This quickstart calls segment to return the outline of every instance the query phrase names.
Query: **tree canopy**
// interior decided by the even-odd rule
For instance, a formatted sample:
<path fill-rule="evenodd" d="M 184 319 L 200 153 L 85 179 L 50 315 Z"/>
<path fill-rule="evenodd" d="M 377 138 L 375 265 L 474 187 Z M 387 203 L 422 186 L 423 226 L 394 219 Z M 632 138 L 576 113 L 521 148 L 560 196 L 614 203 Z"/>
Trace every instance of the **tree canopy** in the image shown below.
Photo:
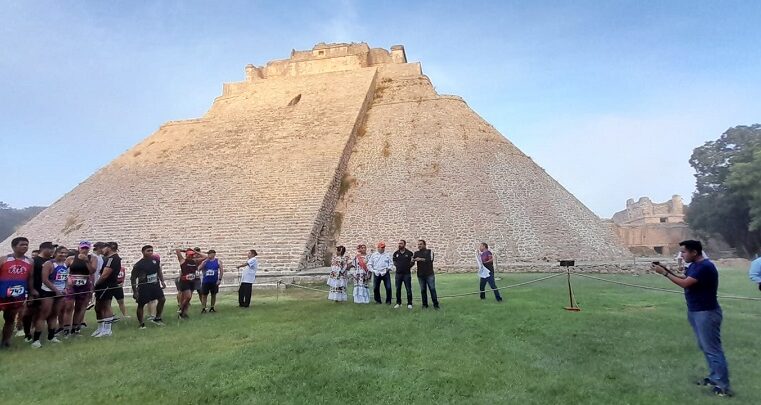
<path fill-rule="evenodd" d="M 755 124 L 750 126 L 737 126 L 724 132 L 718 140 L 707 142 L 702 146 L 695 148 L 689 162 L 696 172 L 696 189 L 687 212 L 687 220 L 691 227 L 697 231 L 720 235 L 743 256 L 751 257 L 761 249 L 761 124 Z"/>
<path fill-rule="evenodd" d="M 43 207 L 29 207 L 21 209 L 15 209 L 10 207 L 7 203 L 0 201 L 0 241 L 11 235 L 18 227 L 22 225 L 35 216 L 45 208 Z"/>

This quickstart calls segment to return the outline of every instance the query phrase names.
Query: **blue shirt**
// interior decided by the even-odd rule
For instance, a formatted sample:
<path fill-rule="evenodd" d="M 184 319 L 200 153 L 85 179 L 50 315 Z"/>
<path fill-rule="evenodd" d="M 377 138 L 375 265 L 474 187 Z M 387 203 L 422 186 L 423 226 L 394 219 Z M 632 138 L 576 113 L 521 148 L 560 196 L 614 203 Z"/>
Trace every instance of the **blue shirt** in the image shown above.
<path fill-rule="evenodd" d="M 761 283 L 761 257 L 760 257 L 751 262 L 751 263 L 749 271 L 749 276 L 752 281 L 756 283 Z"/>
<path fill-rule="evenodd" d="M 697 280 L 695 284 L 685 289 L 685 298 L 689 312 L 713 310 L 719 308 L 717 297 L 717 292 L 719 281 L 718 272 L 714 264 L 709 259 L 705 259 L 699 262 L 691 263 L 687 269 L 686 276 L 691 277 Z"/>
<path fill-rule="evenodd" d="M 212 283 L 217 283 L 219 276 L 219 263 L 217 258 L 212 259 L 207 259 L 204 269 L 203 283 L 211 284 Z"/>

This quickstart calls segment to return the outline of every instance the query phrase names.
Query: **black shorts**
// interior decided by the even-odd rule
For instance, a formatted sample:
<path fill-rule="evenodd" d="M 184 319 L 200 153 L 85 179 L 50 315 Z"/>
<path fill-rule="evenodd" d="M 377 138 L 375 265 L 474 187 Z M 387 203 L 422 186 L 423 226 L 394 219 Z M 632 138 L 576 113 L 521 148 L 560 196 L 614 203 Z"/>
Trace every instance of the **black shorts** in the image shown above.
<path fill-rule="evenodd" d="M 56 296 L 55 292 L 43 290 L 44 289 L 40 289 L 39 292 L 39 298 L 52 298 L 56 297 Z"/>
<path fill-rule="evenodd" d="M 110 301 L 116 297 L 117 290 L 121 290 L 122 298 L 123 296 L 123 291 L 121 287 L 117 286 L 113 287 L 96 287 L 95 293 L 96 301 Z"/>
<path fill-rule="evenodd" d="M 202 284 L 201 293 L 203 295 L 207 295 L 210 293 L 216 295 L 219 291 L 219 287 L 216 282 L 214 283 L 204 283 Z"/>
<path fill-rule="evenodd" d="M 179 291 L 191 291 L 191 292 L 196 289 L 194 281 L 180 280 L 179 283 Z"/>
<path fill-rule="evenodd" d="M 200 295 L 202 287 L 202 282 L 201 278 L 196 278 L 194 281 L 194 290 L 196 290 Z"/>
<path fill-rule="evenodd" d="M 124 290 L 122 286 L 119 286 L 114 288 L 113 297 L 117 300 L 123 300 L 124 298 Z"/>
<path fill-rule="evenodd" d="M 151 283 L 149 284 L 145 284 L 138 286 L 138 297 L 136 300 L 138 305 L 144 305 L 154 300 L 158 300 L 164 298 L 164 294 L 163 291 L 158 283 Z"/>

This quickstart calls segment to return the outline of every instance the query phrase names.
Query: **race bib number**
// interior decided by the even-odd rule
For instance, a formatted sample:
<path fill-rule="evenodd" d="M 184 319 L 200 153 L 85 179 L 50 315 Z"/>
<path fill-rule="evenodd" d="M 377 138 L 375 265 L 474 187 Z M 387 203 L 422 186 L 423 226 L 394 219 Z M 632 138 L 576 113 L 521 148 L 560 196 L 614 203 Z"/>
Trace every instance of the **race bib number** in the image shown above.
<path fill-rule="evenodd" d="M 58 272 L 55 277 L 55 281 L 60 281 L 58 282 L 65 281 L 66 281 L 68 277 L 68 273 L 64 272 Z"/>
<path fill-rule="evenodd" d="M 75 278 L 73 281 L 73 285 L 77 287 L 85 286 L 87 284 L 88 280 L 86 279 Z"/>
<path fill-rule="evenodd" d="M 25 287 L 22 285 L 15 285 L 17 286 L 12 286 L 7 289 L 6 294 L 7 297 L 12 297 L 16 298 L 18 297 L 25 296 L 24 295 L 26 291 Z"/>
<path fill-rule="evenodd" d="M 195 279 L 195 274 L 191 273 L 186 275 L 186 280 L 191 281 Z"/>
<path fill-rule="evenodd" d="M 216 274 L 214 270 L 207 270 L 206 272 L 206 276 L 215 276 Z"/>
<path fill-rule="evenodd" d="M 157 274 L 150 274 L 148 275 L 147 276 L 147 283 L 156 283 L 158 279 L 157 278 Z"/>

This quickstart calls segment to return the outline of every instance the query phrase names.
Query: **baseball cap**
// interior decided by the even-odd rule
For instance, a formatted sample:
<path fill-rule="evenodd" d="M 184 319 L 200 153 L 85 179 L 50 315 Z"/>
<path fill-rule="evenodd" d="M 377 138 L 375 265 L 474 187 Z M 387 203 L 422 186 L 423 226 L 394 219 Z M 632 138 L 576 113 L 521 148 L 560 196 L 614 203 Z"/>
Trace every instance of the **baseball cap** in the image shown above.
<path fill-rule="evenodd" d="M 377 247 L 378 248 L 385 248 L 385 243 L 381 241 L 382 242 L 378 242 Z"/>
<path fill-rule="evenodd" d="M 89 249 L 93 246 L 92 245 L 89 241 L 81 241 L 79 244 L 79 249 L 81 249 L 85 248 Z"/>

